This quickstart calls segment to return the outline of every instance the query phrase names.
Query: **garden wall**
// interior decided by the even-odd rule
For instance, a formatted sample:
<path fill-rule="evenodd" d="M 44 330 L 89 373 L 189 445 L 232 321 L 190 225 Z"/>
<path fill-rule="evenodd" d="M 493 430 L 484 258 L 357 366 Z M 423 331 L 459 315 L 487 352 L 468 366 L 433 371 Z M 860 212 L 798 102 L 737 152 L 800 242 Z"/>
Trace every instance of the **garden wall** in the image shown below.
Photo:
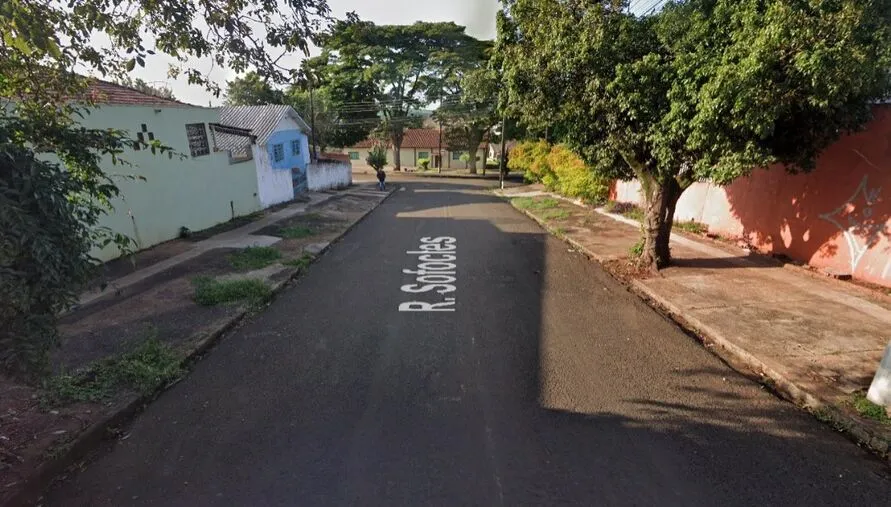
<path fill-rule="evenodd" d="M 725 187 L 699 182 L 687 190 L 678 203 L 676 221 L 694 220 L 708 225 L 710 232 L 746 240 L 760 251 L 784 254 L 814 266 L 853 276 L 863 280 L 891 287 L 891 150 L 891 106 L 876 106 L 874 119 L 863 132 L 844 137 L 824 151 L 815 170 L 808 174 L 791 175 L 780 166 L 758 171 Z M 639 183 L 618 181 L 611 191 L 611 199 L 623 202 L 640 202 Z"/>

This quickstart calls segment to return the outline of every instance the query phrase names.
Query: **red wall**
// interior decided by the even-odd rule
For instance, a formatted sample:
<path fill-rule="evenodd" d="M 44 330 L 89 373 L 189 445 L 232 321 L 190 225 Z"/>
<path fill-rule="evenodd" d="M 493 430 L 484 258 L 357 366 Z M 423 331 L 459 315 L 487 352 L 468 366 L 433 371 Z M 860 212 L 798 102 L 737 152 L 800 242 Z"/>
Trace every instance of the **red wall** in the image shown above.
<path fill-rule="evenodd" d="M 875 118 L 864 131 L 841 139 L 822 153 L 816 170 L 808 174 L 790 175 L 781 167 L 759 170 L 723 188 L 708 184 L 696 184 L 685 192 L 678 205 L 677 220 L 694 220 L 707 224 L 711 232 L 746 239 L 759 250 L 784 254 L 815 266 L 853 275 L 866 281 L 891 286 L 891 147 L 891 106 L 880 106 L 875 109 Z M 617 182 L 612 194 L 616 200 L 639 202 L 637 182 Z"/>

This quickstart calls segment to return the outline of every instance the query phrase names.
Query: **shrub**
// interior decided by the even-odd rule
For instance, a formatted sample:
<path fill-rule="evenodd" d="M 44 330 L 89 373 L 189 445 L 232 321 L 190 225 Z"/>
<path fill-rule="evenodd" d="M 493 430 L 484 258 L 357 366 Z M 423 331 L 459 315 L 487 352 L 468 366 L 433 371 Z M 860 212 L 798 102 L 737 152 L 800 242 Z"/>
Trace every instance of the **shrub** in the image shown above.
<path fill-rule="evenodd" d="M 564 145 L 555 145 L 547 157 L 547 163 L 553 174 L 555 182 L 549 187 L 559 193 L 568 197 L 580 198 L 586 201 L 598 203 L 606 200 L 608 196 L 610 179 L 598 174 L 595 170 L 584 163 L 577 155 Z"/>
<path fill-rule="evenodd" d="M 125 237 L 96 226 L 104 208 L 100 193 L 107 198 L 115 194 L 114 186 L 104 176 L 91 187 L 86 181 L 87 173 L 66 170 L 58 165 L 36 159 L 32 151 L 10 144 L 10 137 L 13 133 L 0 126 L 0 267 L 0 369 L 11 375 L 34 380 L 47 371 L 49 351 L 58 341 L 56 325 L 57 315 L 75 303 L 80 291 L 94 274 L 97 261 L 90 253 L 92 246 L 103 247 L 113 242 L 123 249 L 129 244 Z"/>
<path fill-rule="evenodd" d="M 423 171 L 425 171 L 429 169 L 429 163 L 430 163 L 429 159 L 419 159 L 418 162 L 418 167 Z"/>
<path fill-rule="evenodd" d="M 370 151 L 366 161 L 368 165 L 378 171 L 384 168 L 387 164 L 386 150 L 382 145 L 377 145 Z"/>
<path fill-rule="evenodd" d="M 510 152 L 508 160 L 508 168 L 512 171 L 522 172 L 525 179 L 529 182 L 542 182 L 547 186 L 553 177 L 553 174 L 547 164 L 547 156 L 550 152 L 550 145 L 541 139 L 540 141 L 526 141 L 515 146 Z"/>

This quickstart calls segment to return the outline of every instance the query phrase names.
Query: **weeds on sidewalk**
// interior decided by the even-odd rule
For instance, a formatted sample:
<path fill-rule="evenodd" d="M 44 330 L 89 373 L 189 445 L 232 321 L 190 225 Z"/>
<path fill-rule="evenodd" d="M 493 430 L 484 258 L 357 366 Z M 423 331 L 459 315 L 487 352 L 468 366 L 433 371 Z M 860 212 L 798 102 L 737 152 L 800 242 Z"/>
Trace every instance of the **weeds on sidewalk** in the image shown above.
<path fill-rule="evenodd" d="M 281 252 L 274 248 L 270 247 L 249 247 L 232 254 L 228 257 L 229 261 L 233 268 L 240 271 L 248 271 L 257 269 L 261 269 L 272 264 L 281 258 Z"/>
<path fill-rule="evenodd" d="M 643 252 L 644 246 L 644 239 L 642 238 L 629 248 L 629 256 L 632 261 L 636 260 L 640 258 Z"/>
<path fill-rule="evenodd" d="M 674 226 L 675 228 L 689 233 L 696 234 L 705 234 L 708 230 L 708 226 L 704 224 L 691 220 L 689 221 L 683 221 L 675 222 Z"/>
<path fill-rule="evenodd" d="M 539 199 L 526 197 L 521 198 L 515 198 L 511 200 L 513 205 L 520 209 L 529 210 L 543 210 L 555 208 L 559 206 L 559 200 L 552 198 L 543 198 Z"/>
<path fill-rule="evenodd" d="M 282 263 L 288 266 L 297 268 L 304 269 L 310 265 L 315 257 L 311 254 L 305 253 L 302 257 L 288 260 Z"/>
<path fill-rule="evenodd" d="M 852 394 L 852 404 L 855 410 L 863 417 L 874 420 L 881 423 L 891 425 L 891 419 L 889 417 L 885 408 L 872 402 L 866 398 L 865 394 L 861 392 Z"/>
<path fill-rule="evenodd" d="M 272 291 L 263 281 L 255 279 L 227 280 L 221 281 L 206 277 L 198 277 L 193 280 L 195 290 L 194 301 L 202 306 L 212 306 L 220 304 L 243 301 L 248 303 L 251 307 L 257 307 L 269 301 L 272 296 Z"/>
<path fill-rule="evenodd" d="M 280 235 L 284 238 L 289 239 L 300 239 L 305 238 L 311 236 L 315 234 L 314 230 L 308 227 L 302 226 L 294 226 L 285 228 L 280 231 Z"/>
<path fill-rule="evenodd" d="M 541 213 L 540 217 L 546 220 L 562 220 L 568 218 L 570 215 L 569 211 L 562 209 L 554 209 L 550 210 L 547 210 Z"/>
<path fill-rule="evenodd" d="M 182 356 L 157 338 L 156 332 L 152 331 L 136 349 L 125 355 L 103 359 L 90 365 L 84 370 L 74 374 L 62 374 L 48 378 L 44 384 L 44 392 L 41 400 L 45 406 L 58 406 L 76 402 L 95 402 L 107 399 L 122 388 L 129 388 L 143 395 L 152 393 L 160 387 L 174 381 L 182 375 Z"/>

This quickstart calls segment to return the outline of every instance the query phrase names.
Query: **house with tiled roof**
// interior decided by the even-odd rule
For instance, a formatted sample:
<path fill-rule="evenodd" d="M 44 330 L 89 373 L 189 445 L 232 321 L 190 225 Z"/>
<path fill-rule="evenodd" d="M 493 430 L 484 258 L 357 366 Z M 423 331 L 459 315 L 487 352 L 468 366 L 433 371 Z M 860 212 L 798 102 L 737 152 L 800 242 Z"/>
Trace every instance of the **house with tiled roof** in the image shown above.
<path fill-rule="evenodd" d="M 440 136 L 440 129 L 426 128 L 406 129 L 404 135 L 400 153 L 401 168 L 412 170 L 420 166 L 420 160 L 429 160 L 429 168 L 467 168 L 467 163 L 461 159 L 466 152 L 458 149 L 452 150 L 444 136 Z M 344 150 L 349 156 L 354 167 L 368 168 L 366 160 L 370 151 L 380 141 L 369 138 Z M 388 166 L 394 168 L 395 152 L 392 143 L 386 142 Z M 478 166 L 486 161 L 487 147 L 484 142 L 479 148 L 476 154 Z"/>
<path fill-rule="evenodd" d="M 185 230 L 200 231 L 239 216 L 253 213 L 263 208 L 259 195 L 257 165 L 252 155 L 253 136 L 250 130 L 221 125 L 219 109 L 192 105 L 173 99 L 148 94 L 133 88 L 94 79 L 87 90 L 93 105 L 79 122 L 88 129 L 117 129 L 125 132 L 142 143 L 119 156 L 130 164 L 114 164 L 110 158 L 102 165 L 107 174 L 114 175 L 121 195 L 112 202 L 113 211 L 101 219 L 100 225 L 132 238 L 140 250 L 176 238 Z M 114 246 L 93 252 L 100 260 L 109 260 L 122 254 Z M 172 149 L 169 153 L 154 153 L 150 146 L 155 141 Z M 233 149 L 217 146 L 215 135 L 226 135 Z"/>

